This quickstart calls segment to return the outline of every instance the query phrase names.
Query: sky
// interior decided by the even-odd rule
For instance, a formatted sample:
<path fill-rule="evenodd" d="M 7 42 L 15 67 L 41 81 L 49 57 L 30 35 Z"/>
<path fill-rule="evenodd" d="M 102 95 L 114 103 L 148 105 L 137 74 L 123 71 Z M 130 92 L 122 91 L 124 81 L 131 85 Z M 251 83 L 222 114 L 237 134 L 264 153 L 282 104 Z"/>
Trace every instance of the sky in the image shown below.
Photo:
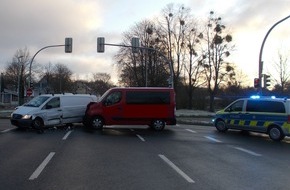
<path fill-rule="evenodd" d="M 28 48 L 31 57 L 40 49 L 46 46 L 63 44 L 66 37 L 73 37 L 73 53 L 64 53 L 64 47 L 51 48 L 41 51 L 33 60 L 42 65 L 61 63 L 65 64 L 74 74 L 72 78 L 90 80 L 93 73 L 103 72 L 111 74 L 113 81 L 118 81 L 117 70 L 113 57 L 119 47 L 105 46 L 105 53 L 97 53 L 97 37 L 105 37 L 107 43 L 113 43 L 118 44 L 122 42 L 122 34 L 127 31 L 137 23 L 143 20 L 156 18 L 169 3 L 180 4 L 191 8 L 193 16 L 197 18 L 206 19 L 210 11 L 213 11 L 223 19 L 224 23 L 232 33 L 235 50 L 230 57 L 230 61 L 236 64 L 238 68 L 248 79 L 241 83 L 252 85 L 254 78 L 258 76 L 258 60 L 262 42 L 269 29 L 277 22 L 290 14 L 290 0 L 184 0 L 145 0 L 66 0 L 0 0 L 0 72 L 4 72 L 6 66 L 12 59 L 18 49 Z M 277 60 L 278 50 L 282 49 L 286 56 L 290 56 L 290 18 L 275 27 L 269 35 L 265 44 L 263 53 L 264 69 L 263 74 L 274 74 L 273 63 Z"/>

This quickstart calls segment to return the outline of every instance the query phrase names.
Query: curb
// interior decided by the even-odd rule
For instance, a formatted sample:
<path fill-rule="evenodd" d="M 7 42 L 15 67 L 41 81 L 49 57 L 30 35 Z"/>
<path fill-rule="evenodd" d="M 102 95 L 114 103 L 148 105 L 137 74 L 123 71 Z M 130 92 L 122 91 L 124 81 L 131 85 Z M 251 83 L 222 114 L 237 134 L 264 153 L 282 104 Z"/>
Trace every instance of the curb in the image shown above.
<path fill-rule="evenodd" d="M 0 119 L 9 119 L 11 115 L 12 112 L 14 112 L 10 110 L 8 111 L 0 111 Z"/>
<path fill-rule="evenodd" d="M 190 120 L 186 119 L 188 120 L 184 120 L 180 118 L 177 118 L 177 123 L 180 124 L 194 125 L 209 126 L 213 126 L 213 123 L 208 121 L 204 121 Z"/>

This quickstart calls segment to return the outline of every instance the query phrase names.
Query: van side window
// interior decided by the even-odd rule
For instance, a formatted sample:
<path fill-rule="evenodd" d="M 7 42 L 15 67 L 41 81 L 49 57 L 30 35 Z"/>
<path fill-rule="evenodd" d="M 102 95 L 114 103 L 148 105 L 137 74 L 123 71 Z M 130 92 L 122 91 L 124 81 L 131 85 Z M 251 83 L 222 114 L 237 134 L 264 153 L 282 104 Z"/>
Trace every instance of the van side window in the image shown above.
<path fill-rule="evenodd" d="M 285 113 L 285 107 L 283 103 L 281 102 L 272 101 L 258 100 L 248 100 L 247 102 L 246 111 L 251 112 L 263 112 L 280 113 Z"/>
<path fill-rule="evenodd" d="M 239 100 L 241 101 L 238 101 L 234 103 L 229 107 L 225 110 L 230 112 L 232 111 L 233 112 L 237 112 L 242 111 L 243 107 L 244 100 Z"/>
<path fill-rule="evenodd" d="M 107 96 L 107 97 L 104 102 L 105 105 L 107 106 L 115 104 L 121 101 L 122 95 L 123 94 L 119 91 L 115 92 L 113 92 Z"/>
<path fill-rule="evenodd" d="M 58 97 L 56 97 L 52 99 L 47 103 L 45 108 L 48 109 L 56 108 L 60 107 L 60 98 Z"/>
<path fill-rule="evenodd" d="M 136 91 L 130 91 L 126 93 L 126 103 L 129 104 L 170 104 L 170 92 L 154 92 Z"/>

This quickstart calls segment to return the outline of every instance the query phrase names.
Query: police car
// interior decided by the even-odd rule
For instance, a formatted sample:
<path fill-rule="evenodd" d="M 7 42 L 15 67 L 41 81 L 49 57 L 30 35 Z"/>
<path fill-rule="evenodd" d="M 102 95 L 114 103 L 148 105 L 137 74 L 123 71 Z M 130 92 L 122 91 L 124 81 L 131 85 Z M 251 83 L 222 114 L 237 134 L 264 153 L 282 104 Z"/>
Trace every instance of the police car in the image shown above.
<path fill-rule="evenodd" d="M 229 129 L 234 129 L 264 133 L 268 134 L 271 139 L 275 141 L 281 141 L 286 136 L 290 136 L 290 99 L 285 98 L 265 97 L 253 96 L 250 98 L 244 98 L 236 100 L 224 109 L 216 113 L 214 121 L 214 124 L 217 130 L 221 132 L 225 132 Z"/>

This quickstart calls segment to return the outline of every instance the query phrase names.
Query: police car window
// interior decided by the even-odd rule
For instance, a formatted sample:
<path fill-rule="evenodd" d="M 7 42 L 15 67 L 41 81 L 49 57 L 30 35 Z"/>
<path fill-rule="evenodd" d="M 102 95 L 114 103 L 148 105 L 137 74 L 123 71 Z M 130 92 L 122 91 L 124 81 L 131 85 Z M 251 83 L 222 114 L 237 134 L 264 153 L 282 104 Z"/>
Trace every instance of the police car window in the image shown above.
<path fill-rule="evenodd" d="M 244 100 L 240 100 L 236 102 L 231 105 L 227 110 L 228 111 L 242 111 Z"/>
<path fill-rule="evenodd" d="M 285 107 L 283 103 L 281 102 L 272 101 L 260 100 L 248 100 L 247 102 L 246 111 L 251 112 L 261 112 L 278 113 L 285 113 Z"/>

